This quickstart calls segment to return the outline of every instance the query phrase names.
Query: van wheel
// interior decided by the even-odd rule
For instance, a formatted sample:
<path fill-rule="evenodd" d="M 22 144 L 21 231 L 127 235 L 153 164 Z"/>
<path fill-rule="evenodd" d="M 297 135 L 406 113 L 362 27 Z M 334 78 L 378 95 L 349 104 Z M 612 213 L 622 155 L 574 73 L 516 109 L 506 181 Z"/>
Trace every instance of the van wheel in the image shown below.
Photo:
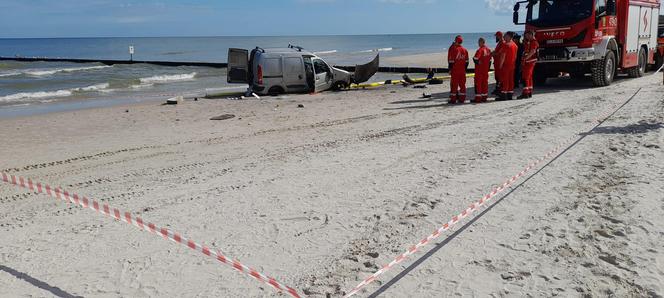
<path fill-rule="evenodd" d="M 271 96 L 276 96 L 285 93 L 285 91 L 282 87 L 278 86 L 273 86 L 268 90 L 268 94 Z"/>
<path fill-rule="evenodd" d="M 346 83 L 342 81 L 337 81 L 339 82 L 335 82 L 332 87 L 332 90 L 337 91 L 339 91 L 347 88 L 347 84 Z"/>
<path fill-rule="evenodd" d="M 636 78 L 644 76 L 646 71 L 647 63 L 647 56 L 646 52 L 642 47 L 639 51 L 638 58 L 638 66 L 633 68 L 629 69 L 628 73 L 631 78 Z"/>
<path fill-rule="evenodd" d="M 592 61 L 592 77 L 594 86 L 599 87 L 608 86 L 613 82 L 616 72 L 617 63 L 616 62 L 616 54 L 612 51 L 608 51 L 603 59 L 597 60 Z"/>

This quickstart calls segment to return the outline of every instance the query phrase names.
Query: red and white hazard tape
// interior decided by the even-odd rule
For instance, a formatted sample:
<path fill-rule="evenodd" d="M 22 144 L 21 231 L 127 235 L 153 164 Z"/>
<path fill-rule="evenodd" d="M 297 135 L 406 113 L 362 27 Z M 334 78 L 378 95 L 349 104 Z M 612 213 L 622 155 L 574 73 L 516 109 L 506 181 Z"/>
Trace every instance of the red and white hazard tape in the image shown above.
<path fill-rule="evenodd" d="M 135 226 L 142 230 L 146 231 L 190 248 L 216 260 L 238 271 L 272 287 L 278 291 L 285 292 L 293 297 L 299 298 L 300 296 L 296 290 L 281 283 L 272 278 L 265 275 L 229 257 L 218 251 L 214 251 L 209 248 L 168 229 L 159 227 L 152 223 L 145 222 L 139 217 L 132 216 L 130 212 L 122 212 L 105 204 L 101 204 L 96 201 L 67 191 L 60 188 L 54 188 L 48 185 L 34 182 L 30 179 L 2 173 L 2 181 L 23 188 L 42 194 L 46 194 L 56 199 L 82 206 L 84 208 L 88 208 L 101 214 Z"/>
<path fill-rule="evenodd" d="M 478 201 L 473 203 L 468 208 L 464 210 L 431 234 L 416 244 L 412 246 L 405 252 L 395 258 L 389 263 L 364 280 L 349 292 L 345 297 L 350 297 L 356 294 L 379 277 L 414 254 L 421 248 L 430 243 L 437 238 L 444 232 L 448 230 L 453 226 L 460 222 L 485 205 L 492 199 L 502 192 L 507 189 L 533 169 L 537 168 L 544 162 L 556 156 L 566 147 L 578 138 L 578 132 L 568 139 L 558 145 L 539 159 L 529 164 L 521 171 L 504 182 L 504 183 L 487 194 Z M 597 118 L 595 118 L 589 126 L 590 129 L 608 118 L 611 114 L 615 113 L 617 108 L 626 103 L 619 103 L 612 106 L 607 111 Z M 634 97 L 641 90 L 639 89 L 630 99 Z M 579 132 L 585 132 L 589 129 L 579 130 Z"/>

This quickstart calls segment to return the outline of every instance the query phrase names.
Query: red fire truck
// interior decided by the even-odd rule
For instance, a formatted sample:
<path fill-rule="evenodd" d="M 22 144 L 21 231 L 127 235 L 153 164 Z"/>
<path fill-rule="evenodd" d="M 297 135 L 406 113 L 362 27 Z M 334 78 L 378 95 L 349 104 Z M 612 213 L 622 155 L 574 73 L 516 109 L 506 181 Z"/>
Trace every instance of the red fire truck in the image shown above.
<path fill-rule="evenodd" d="M 599 86 L 606 86 L 611 84 L 618 73 L 626 73 L 633 77 L 642 77 L 649 67 L 662 59 L 664 47 L 658 47 L 660 0 L 529 0 L 517 2 L 514 8 L 514 23 L 518 25 L 526 24 L 526 30 L 535 32 L 540 45 L 539 60 L 535 70 L 535 80 L 537 84 L 544 84 L 548 78 L 558 76 L 561 72 L 568 73 L 575 78 L 583 78 L 587 74 L 591 75 L 594 85 Z"/>

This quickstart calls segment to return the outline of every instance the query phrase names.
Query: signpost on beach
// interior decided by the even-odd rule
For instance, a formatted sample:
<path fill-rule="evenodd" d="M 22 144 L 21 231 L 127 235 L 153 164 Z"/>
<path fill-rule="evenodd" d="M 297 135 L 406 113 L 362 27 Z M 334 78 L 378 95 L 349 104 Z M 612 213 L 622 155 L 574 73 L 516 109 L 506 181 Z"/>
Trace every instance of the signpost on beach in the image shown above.
<path fill-rule="evenodd" d="M 132 45 L 130 46 L 129 47 L 130 61 L 133 61 L 133 56 L 135 52 L 134 46 Z"/>

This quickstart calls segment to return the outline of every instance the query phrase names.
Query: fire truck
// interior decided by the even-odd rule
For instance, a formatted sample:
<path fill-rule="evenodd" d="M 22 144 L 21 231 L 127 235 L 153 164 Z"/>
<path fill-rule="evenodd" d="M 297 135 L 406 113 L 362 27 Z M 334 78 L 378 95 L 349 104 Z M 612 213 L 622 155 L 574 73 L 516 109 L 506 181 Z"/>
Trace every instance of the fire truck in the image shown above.
<path fill-rule="evenodd" d="M 585 78 L 589 73 L 595 86 L 609 86 L 619 73 L 625 73 L 632 77 L 642 77 L 649 67 L 661 62 L 664 55 L 664 44 L 657 44 L 663 41 L 662 32 L 658 32 L 660 19 L 660 0 L 530 0 L 516 2 L 514 9 L 513 21 L 517 25 L 525 25 L 526 31 L 533 31 L 540 45 L 535 73 L 535 82 L 540 85 L 545 84 L 548 78 L 555 77 L 562 73 L 569 73 L 572 78 Z"/>

